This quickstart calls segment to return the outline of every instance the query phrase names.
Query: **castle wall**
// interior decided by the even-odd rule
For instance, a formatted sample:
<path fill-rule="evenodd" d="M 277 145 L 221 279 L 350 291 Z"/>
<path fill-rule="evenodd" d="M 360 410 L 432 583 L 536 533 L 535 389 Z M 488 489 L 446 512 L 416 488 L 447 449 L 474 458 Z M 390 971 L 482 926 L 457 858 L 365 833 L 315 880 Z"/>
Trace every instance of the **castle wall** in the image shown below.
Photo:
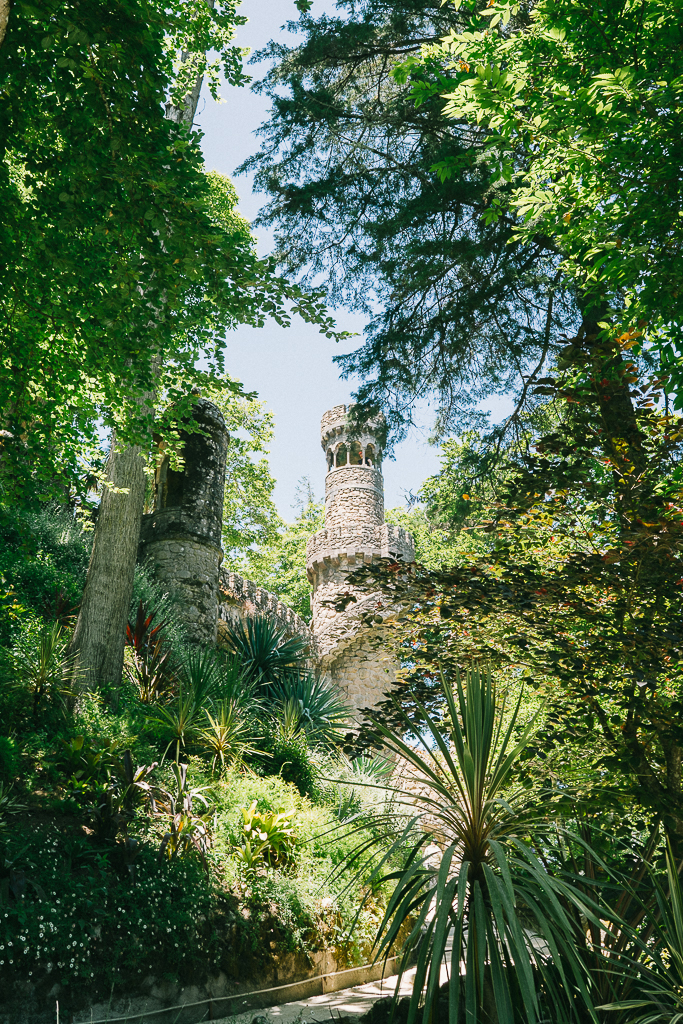
<path fill-rule="evenodd" d="M 235 573 L 222 569 L 220 575 L 218 593 L 218 641 L 220 642 L 223 628 L 255 615 L 266 615 L 280 626 L 288 636 L 301 636 L 309 641 L 311 652 L 315 653 L 315 643 L 313 634 L 307 623 L 273 594 Z"/>

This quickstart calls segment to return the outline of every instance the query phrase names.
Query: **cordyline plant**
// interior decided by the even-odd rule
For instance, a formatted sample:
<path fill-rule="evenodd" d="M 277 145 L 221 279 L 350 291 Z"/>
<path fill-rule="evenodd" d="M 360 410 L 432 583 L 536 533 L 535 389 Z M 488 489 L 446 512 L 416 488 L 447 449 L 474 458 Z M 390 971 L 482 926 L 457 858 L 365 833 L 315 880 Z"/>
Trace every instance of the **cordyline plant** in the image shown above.
<path fill-rule="evenodd" d="M 376 938 L 377 957 L 387 957 L 408 923 L 411 929 L 403 947 L 403 966 L 418 958 L 407 1024 L 421 1018 L 427 1024 L 439 1008 L 441 969 L 445 963 L 449 973 L 448 1016 L 450 1024 L 496 1021 L 502 1024 L 548 1020 L 565 1022 L 594 1019 L 589 977 L 577 950 L 576 917 L 605 930 L 604 909 L 564 878 L 551 876 L 538 852 L 548 819 L 529 803 L 528 793 L 510 793 L 513 770 L 533 730 L 533 722 L 519 729 L 521 695 L 513 709 L 499 696 L 489 673 L 474 669 L 452 684 L 441 676 L 441 693 L 447 714 L 445 726 L 423 709 L 423 724 L 416 747 L 402 738 L 414 728 L 405 714 L 403 731 L 392 731 L 378 714 L 370 715 L 373 730 L 388 756 L 395 757 L 403 783 L 391 787 L 395 798 L 390 809 L 374 816 L 374 836 L 358 845 L 349 860 L 357 865 L 383 845 L 386 851 L 371 877 L 371 884 L 389 880 L 395 885 Z M 405 866 L 384 875 L 388 863 L 401 859 Z M 368 825 L 367 815 L 359 817 L 359 828 Z M 435 844 L 441 853 L 434 864 Z"/>

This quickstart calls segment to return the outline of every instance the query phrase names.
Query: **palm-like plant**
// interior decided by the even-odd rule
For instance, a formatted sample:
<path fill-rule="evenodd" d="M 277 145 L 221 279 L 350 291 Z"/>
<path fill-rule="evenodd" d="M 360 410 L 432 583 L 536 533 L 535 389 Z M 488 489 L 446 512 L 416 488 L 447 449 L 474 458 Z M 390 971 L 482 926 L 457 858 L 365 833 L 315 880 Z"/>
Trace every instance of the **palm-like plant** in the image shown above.
<path fill-rule="evenodd" d="M 474 669 L 452 686 L 442 678 L 441 687 L 448 715 L 448 728 L 436 723 L 423 706 L 424 729 L 417 749 L 387 727 L 379 716 L 370 716 L 376 738 L 396 761 L 398 777 L 391 790 L 395 800 L 381 816 L 374 815 L 375 835 L 357 848 L 352 857 L 357 863 L 382 841 L 377 832 L 383 828 L 386 853 L 371 877 L 379 883 L 389 861 L 400 858 L 406 866 L 383 877 L 396 883 L 376 939 L 377 956 L 387 956 L 409 920 L 413 922 L 404 947 L 404 964 L 418 957 L 408 1023 L 413 1024 L 421 1007 L 426 1024 L 436 1011 L 443 963 L 449 969 L 449 1022 L 513 1024 L 521 1019 L 530 1024 L 550 1019 L 557 1024 L 581 1019 L 577 1003 L 594 1019 L 586 971 L 576 951 L 576 933 L 569 907 L 600 927 L 596 904 L 565 880 L 551 876 L 534 849 L 534 837 L 540 838 L 539 817 L 530 812 L 527 796 L 509 793 L 514 766 L 532 731 L 533 723 L 517 731 L 522 697 L 511 710 L 499 698 L 489 675 Z M 397 715 L 405 720 L 406 735 L 414 728 L 395 701 Z M 359 828 L 367 825 L 366 817 L 359 817 Z"/>
<path fill-rule="evenodd" d="M 163 761 L 171 748 L 175 746 L 174 761 L 179 762 L 181 748 L 185 749 L 197 736 L 204 718 L 204 706 L 198 702 L 194 690 L 180 683 L 176 697 L 170 704 L 163 706 L 158 706 L 154 715 L 149 718 L 149 722 L 160 728 L 161 733 L 168 742 L 161 761 Z"/>
<path fill-rule="evenodd" d="M 310 744 L 333 745 L 342 738 L 343 730 L 349 726 L 351 719 L 351 710 L 338 688 L 323 676 L 309 672 L 290 672 L 270 688 L 275 701 L 276 714 L 280 717 L 288 734 L 295 735 L 303 731 Z"/>
<path fill-rule="evenodd" d="M 666 856 L 666 890 L 651 869 L 651 873 L 657 907 L 646 907 L 644 926 L 637 935 L 631 932 L 639 946 L 628 970 L 621 964 L 621 972 L 627 976 L 634 997 L 601 1006 L 600 1010 L 620 1011 L 619 1020 L 627 1020 L 629 1024 L 681 1024 L 683 1020 L 683 893 L 671 846 L 668 844 Z"/>
<path fill-rule="evenodd" d="M 74 672 L 75 657 L 67 653 L 68 645 L 68 636 L 60 624 L 56 622 L 49 626 L 43 627 L 37 636 L 28 637 L 13 653 L 12 664 L 15 684 L 24 687 L 30 691 L 32 697 L 33 717 L 37 720 L 46 701 L 63 701 L 75 696 L 68 682 Z"/>
<path fill-rule="evenodd" d="M 258 754 L 258 750 L 250 745 L 253 738 L 249 725 L 236 702 L 232 700 L 220 701 L 215 707 L 213 715 L 209 710 L 205 709 L 206 724 L 199 732 L 198 736 L 201 746 L 212 755 L 212 772 L 219 760 L 222 768 L 227 763 L 238 763 L 245 754 Z"/>
<path fill-rule="evenodd" d="M 229 650 L 235 654 L 242 666 L 246 679 L 260 686 L 268 687 L 273 683 L 280 681 L 286 673 L 304 664 L 308 653 L 308 643 L 300 637 L 288 637 L 284 629 L 265 616 L 257 615 L 227 626 L 223 632 L 223 639 Z"/>

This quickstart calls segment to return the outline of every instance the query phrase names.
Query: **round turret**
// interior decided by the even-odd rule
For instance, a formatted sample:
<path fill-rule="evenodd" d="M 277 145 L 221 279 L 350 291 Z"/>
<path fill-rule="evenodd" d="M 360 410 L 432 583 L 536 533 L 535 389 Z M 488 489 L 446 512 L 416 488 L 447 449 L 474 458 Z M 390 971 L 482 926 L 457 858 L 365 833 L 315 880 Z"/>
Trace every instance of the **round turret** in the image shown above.
<path fill-rule="evenodd" d="M 381 472 L 381 451 L 377 438 L 384 426 L 383 417 L 365 425 L 359 433 L 352 433 L 349 426 L 347 405 L 340 405 L 325 413 L 321 422 L 321 444 L 326 456 L 328 471 L 326 478 L 325 509 L 325 522 L 327 528 L 343 527 L 361 533 L 382 524 L 384 520 L 383 480 Z"/>
<path fill-rule="evenodd" d="M 391 615 L 380 595 L 364 593 L 347 583 L 348 574 L 362 565 L 384 557 L 410 562 L 415 559 L 413 537 L 403 528 L 384 523 L 384 507 L 381 439 L 385 424 L 381 415 L 357 430 L 349 424 L 349 407 L 341 404 L 325 413 L 321 422 L 321 443 L 327 463 L 325 491 L 325 528 L 309 538 L 307 549 L 307 574 L 313 588 L 313 629 L 323 668 L 337 681 L 357 709 L 376 703 L 395 678 L 394 660 L 378 652 L 377 643 L 380 638 L 376 629 L 370 643 L 365 636 L 370 609 L 379 622 L 383 621 L 382 610 Z M 337 611 L 333 603 L 342 592 L 356 594 L 357 600 L 345 611 Z"/>

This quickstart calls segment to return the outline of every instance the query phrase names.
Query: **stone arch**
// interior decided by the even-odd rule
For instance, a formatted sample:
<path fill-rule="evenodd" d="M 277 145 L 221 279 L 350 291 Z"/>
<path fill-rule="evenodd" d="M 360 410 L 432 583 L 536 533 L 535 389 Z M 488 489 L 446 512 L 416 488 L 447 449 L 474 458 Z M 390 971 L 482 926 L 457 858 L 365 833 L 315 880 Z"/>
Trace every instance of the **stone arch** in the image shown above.
<path fill-rule="evenodd" d="M 351 441 L 349 445 L 349 465 L 359 466 L 363 465 L 363 453 L 360 444 L 356 441 Z"/>
<path fill-rule="evenodd" d="M 372 443 L 365 445 L 364 458 L 364 464 L 367 466 L 374 467 L 376 463 L 376 452 L 375 447 Z"/>
<path fill-rule="evenodd" d="M 347 447 L 345 443 L 341 443 L 337 448 L 335 454 L 335 463 L 336 469 L 347 465 L 348 455 Z"/>

